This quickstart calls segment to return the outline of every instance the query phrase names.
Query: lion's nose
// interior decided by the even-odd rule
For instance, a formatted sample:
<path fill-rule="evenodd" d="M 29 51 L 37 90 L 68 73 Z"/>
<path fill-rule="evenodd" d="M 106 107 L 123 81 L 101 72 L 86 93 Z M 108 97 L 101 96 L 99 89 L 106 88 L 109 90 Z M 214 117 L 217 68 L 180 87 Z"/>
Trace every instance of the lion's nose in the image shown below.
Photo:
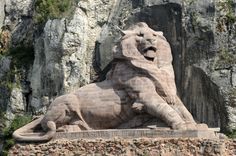
<path fill-rule="evenodd" d="M 156 39 L 152 38 L 149 38 L 146 40 L 152 44 L 156 42 Z"/>

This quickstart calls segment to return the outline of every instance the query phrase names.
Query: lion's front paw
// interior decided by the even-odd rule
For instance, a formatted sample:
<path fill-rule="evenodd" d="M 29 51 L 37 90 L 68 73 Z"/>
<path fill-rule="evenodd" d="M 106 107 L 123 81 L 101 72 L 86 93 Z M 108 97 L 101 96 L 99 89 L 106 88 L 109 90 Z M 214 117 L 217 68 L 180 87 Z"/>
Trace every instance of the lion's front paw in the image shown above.
<path fill-rule="evenodd" d="M 208 126 L 205 124 L 198 124 L 196 125 L 198 130 L 208 130 Z"/>
<path fill-rule="evenodd" d="M 172 129 L 177 130 L 187 130 L 187 127 L 185 123 L 180 123 L 172 125 Z"/>
<path fill-rule="evenodd" d="M 162 98 L 169 104 L 175 104 L 176 102 L 176 95 L 169 95 L 165 97 Z"/>

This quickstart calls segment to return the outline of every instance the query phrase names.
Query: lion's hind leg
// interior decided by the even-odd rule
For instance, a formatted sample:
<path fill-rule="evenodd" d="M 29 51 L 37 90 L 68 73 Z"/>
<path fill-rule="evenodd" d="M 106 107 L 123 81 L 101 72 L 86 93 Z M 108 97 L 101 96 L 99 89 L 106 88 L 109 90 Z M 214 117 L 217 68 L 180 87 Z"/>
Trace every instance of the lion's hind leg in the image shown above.
<path fill-rule="evenodd" d="M 89 130 L 91 129 L 84 119 L 81 113 L 80 101 L 78 97 L 74 94 L 69 94 L 65 97 L 64 101 L 69 108 L 72 113 L 73 111 L 73 115 L 71 119 L 70 124 L 71 125 L 75 126 L 76 125 L 78 126 L 80 130 Z"/>

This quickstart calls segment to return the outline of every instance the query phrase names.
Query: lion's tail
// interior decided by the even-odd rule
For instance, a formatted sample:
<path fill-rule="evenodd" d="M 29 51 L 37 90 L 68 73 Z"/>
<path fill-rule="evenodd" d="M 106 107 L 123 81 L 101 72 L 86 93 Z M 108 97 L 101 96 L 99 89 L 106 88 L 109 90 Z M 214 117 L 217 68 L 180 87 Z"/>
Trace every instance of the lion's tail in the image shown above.
<path fill-rule="evenodd" d="M 33 121 L 18 129 L 13 133 L 13 137 L 16 141 L 25 142 L 40 142 L 47 141 L 53 138 L 56 132 L 56 126 L 55 122 L 51 121 L 48 121 L 47 124 L 48 130 L 45 134 L 39 133 L 33 133 L 35 132 L 30 133 L 29 131 L 33 129 L 40 124 L 43 118 L 43 116 Z"/>

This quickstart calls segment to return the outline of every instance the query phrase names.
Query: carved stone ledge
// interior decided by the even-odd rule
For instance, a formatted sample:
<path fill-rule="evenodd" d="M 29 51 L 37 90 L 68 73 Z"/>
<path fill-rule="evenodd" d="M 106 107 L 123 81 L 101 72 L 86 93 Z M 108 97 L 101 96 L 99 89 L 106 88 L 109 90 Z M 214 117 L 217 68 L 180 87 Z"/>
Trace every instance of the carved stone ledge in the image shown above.
<path fill-rule="evenodd" d="M 56 135 L 53 140 L 64 139 L 100 139 L 98 138 L 105 139 L 120 138 L 129 139 L 146 137 L 147 138 L 158 138 L 162 139 L 167 138 L 193 138 L 214 139 L 219 139 L 219 135 L 215 131 L 211 130 L 173 130 L 162 128 L 164 129 L 119 129 L 99 130 L 90 130 L 86 131 L 65 133 L 66 132 L 60 132 L 56 133 Z"/>

